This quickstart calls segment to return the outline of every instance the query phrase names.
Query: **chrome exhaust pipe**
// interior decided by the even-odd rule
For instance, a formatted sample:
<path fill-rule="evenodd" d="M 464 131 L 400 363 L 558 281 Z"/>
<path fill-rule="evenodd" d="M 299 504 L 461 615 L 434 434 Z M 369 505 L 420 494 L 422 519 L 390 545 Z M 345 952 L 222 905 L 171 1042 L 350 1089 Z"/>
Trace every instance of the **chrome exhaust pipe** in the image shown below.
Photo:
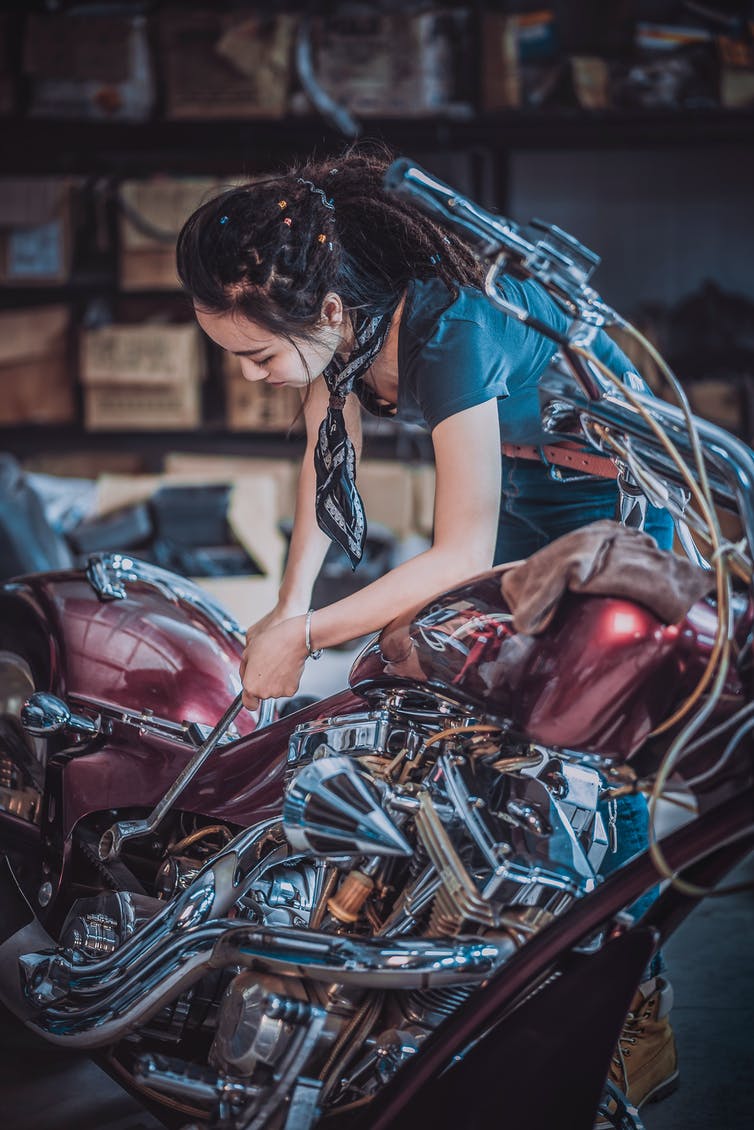
<path fill-rule="evenodd" d="M 194 926 L 223 918 L 235 903 L 242 897 L 253 877 L 257 850 L 261 842 L 282 825 L 276 816 L 241 832 L 204 866 L 185 890 L 175 896 L 146 924 L 111 955 L 99 961 L 85 965 L 71 965 L 70 991 L 82 997 L 99 997 L 104 989 L 111 989 L 129 977 L 133 972 L 149 966 L 157 952 L 170 940 Z M 55 959 L 59 967 L 61 959 Z"/>
<path fill-rule="evenodd" d="M 165 948 L 153 957 L 148 967 L 134 971 L 127 981 L 93 1000 L 75 1000 L 77 967 L 59 956 L 51 960 L 43 974 L 39 964 L 44 955 L 30 954 L 20 959 L 27 978 L 27 991 L 38 1007 L 37 1015 L 26 1023 L 50 1042 L 71 1047 L 92 1048 L 116 1042 L 150 1020 L 162 1008 L 212 970 L 242 966 L 325 982 L 380 989 L 425 989 L 439 986 L 478 983 L 487 977 L 518 948 L 512 936 L 491 943 L 482 938 L 446 939 L 401 939 L 337 937 L 296 928 L 257 928 L 226 919 L 188 928 L 181 937 L 166 940 Z M 58 997 L 55 1005 L 44 1004 Z"/>
<path fill-rule="evenodd" d="M 0 938 L 0 997 L 12 1012 L 45 1039 L 58 1045 L 89 1049 L 117 1042 L 155 1016 L 163 1007 L 200 980 L 210 970 L 240 966 L 302 977 L 327 983 L 339 982 L 366 988 L 421 989 L 436 986 L 481 982 L 516 950 L 515 939 L 413 939 L 335 937 L 305 929 L 256 927 L 226 918 L 198 921 L 196 912 L 212 904 L 202 896 L 207 887 L 200 884 L 201 876 L 160 915 L 156 935 L 154 919 L 110 958 L 81 967 L 55 951 L 55 942 L 44 930 L 18 888 L 6 862 L 0 876 L 4 928 Z"/>
<path fill-rule="evenodd" d="M 306 929 L 257 927 L 224 917 L 253 879 L 256 848 L 280 821 L 274 819 L 245 831 L 208 863 L 188 887 L 108 958 L 81 966 L 61 954 L 21 894 L 8 867 L 2 894 L 12 913 L 2 915 L 7 924 L 0 934 L 0 996 L 14 1014 L 51 1043 L 87 1049 L 115 1043 L 142 1025 L 211 970 L 241 966 L 319 981 L 382 989 L 415 989 L 480 982 L 517 949 L 513 936 L 490 941 L 480 938 L 448 939 L 366 938 L 336 937 Z"/>

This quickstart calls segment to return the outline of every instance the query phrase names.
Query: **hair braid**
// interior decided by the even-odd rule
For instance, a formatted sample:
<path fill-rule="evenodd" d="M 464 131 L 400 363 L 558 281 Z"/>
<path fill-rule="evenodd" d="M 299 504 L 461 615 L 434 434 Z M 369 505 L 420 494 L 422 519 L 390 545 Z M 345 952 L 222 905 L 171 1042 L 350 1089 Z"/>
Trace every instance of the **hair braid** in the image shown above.
<path fill-rule="evenodd" d="M 483 270 L 466 243 L 454 234 L 447 233 L 415 208 L 387 194 L 382 181 L 393 154 L 386 149 L 368 153 L 354 146 L 337 158 L 294 165 L 286 171 L 222 193 L 202 205 L 187 220 L 177 240 L 177 263 L 180 280 L 197 305 L 217 313 L 235 310 L 277 333 L 304 337 L 317 325 L 326 293 L 338 292 L 347 310 L 366 310 L 377 315 L 393 308 L 411 279 L 440 278 L 453 295 L 459 285 L 483 286 Z"/>

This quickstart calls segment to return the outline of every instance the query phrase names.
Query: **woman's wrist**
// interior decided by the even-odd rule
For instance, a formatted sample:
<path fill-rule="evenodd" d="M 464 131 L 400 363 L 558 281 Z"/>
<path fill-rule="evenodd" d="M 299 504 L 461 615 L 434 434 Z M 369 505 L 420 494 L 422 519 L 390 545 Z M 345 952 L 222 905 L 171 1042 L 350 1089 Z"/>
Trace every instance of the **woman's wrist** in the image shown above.
<path fill-rule="evenodd" d="M 304 633 L 306 653 L 308 657 L 317 660 L 322 654 L 322 648 L 315 647 L 312 640 L 312 621 L 314 613 L 313 609 L 309 608 L 305 614 L 304 621 Z"/>
<path fill-rule="evenodd" d="M 278 595 L 277 607 L 286 619 L 305 614 L 310 604 L 310 594 L 293 593 L 281 590 Z"/>

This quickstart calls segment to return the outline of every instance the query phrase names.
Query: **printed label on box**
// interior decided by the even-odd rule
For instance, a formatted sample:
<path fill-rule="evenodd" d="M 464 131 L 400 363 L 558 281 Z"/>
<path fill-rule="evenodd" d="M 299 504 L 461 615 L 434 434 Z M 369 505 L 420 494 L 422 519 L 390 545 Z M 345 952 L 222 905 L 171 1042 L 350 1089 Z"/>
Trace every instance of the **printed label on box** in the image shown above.
<path fill-rule="evenodd" d="M 62 226 L 59 221 L 53 221 L 31 228 L 21 228 L 11 230 L 8 237 L 7 275 L 9 279 L 58 277 L 63 271 L 64 254 L 62 236 Z"/>

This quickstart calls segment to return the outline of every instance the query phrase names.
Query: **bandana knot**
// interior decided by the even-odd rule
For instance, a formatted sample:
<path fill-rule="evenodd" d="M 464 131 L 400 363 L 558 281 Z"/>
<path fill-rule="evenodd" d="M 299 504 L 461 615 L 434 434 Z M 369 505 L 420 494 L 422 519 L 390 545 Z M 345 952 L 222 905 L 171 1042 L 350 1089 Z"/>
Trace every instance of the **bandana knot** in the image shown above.
<path fill-rule="evenodd" d="M 361 379 L 371 366 L 384 345 L 394 313 L 393 308 L 388 313 L 372 317 L 363 315 L 354 321 L 355 344 L 347 359 L 334 357 L 323 373 L 329 393 L 329 404 L 326 418 L 321 423 L 314 455 L 316 482 L 316 516 L 319 527 L 345 551 L 354 570 L 362 558 L 367 529 L 363 503 L 356 486 L 356 453 L 346 430 L 343 409 L 355 382 Z"/>

